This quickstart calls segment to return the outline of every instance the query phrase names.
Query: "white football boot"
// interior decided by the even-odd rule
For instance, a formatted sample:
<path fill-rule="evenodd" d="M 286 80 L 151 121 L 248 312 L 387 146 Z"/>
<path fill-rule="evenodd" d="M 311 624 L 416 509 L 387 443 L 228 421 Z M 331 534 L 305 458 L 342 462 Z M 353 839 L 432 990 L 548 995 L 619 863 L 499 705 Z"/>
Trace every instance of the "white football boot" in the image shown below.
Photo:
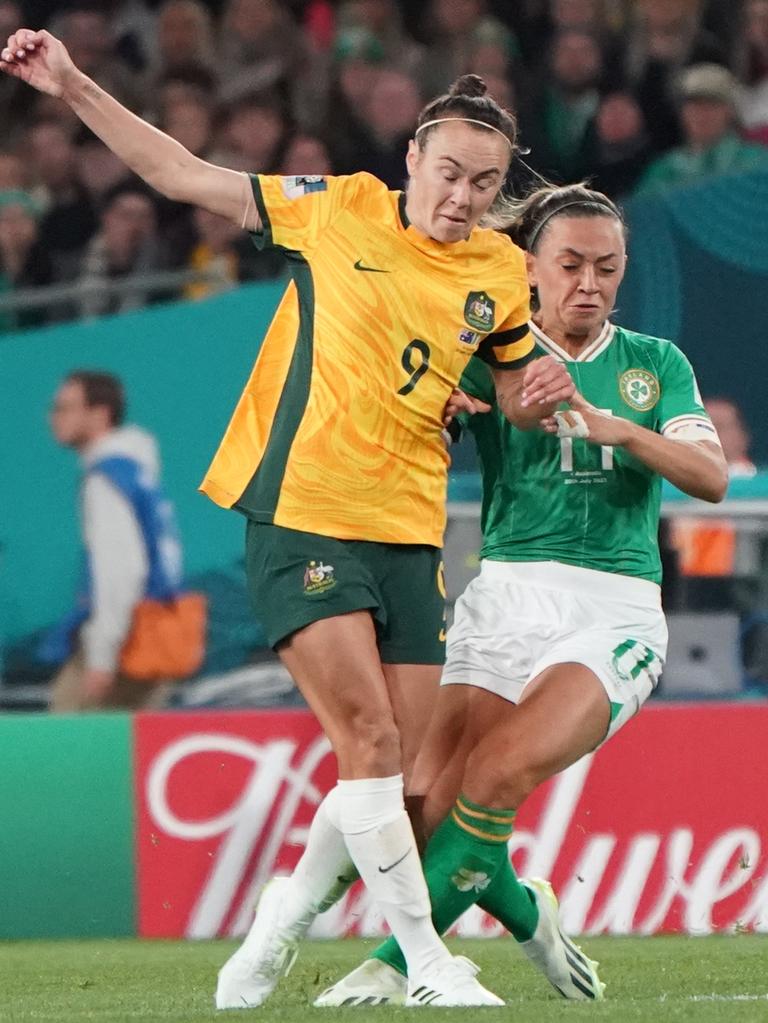
<path fill-rule="evenodd" d="M 429 973 L 413 981 L 409 980 L 405 1005 L 409 1007 L 425 1006 L 452 1007 L 504 1006 L 503 1000 L 483 987 L 475 978 L 480 969 L 466 957 L 460 955 L 451 958 Z"/>
<path fill-rule="evenodd" d="M 564 998 L 576 1000 L 601 1000 L 604 996 L 605 984 L 600 981 L 597 971 L 598 963 L 588 958 L 560 929 L 557 899 L 549 881 L 540 879 L 520 879 L 520 883 L 533 894 L 539 913 L 539 920 L 534 934 L 530 940 L 519 943 L 529 960 L 537 967 Z"/>
<path fill-rule="evenodd" d="M 261 892 L 253 922 L 242 944 L 219 971 L 215 999 L 216 1009 L 253 1008 L 261 1005 L 273 991 L 281 977 L 288 974 L 298 954 L 298 943 L 306 928 L 301 928 L 299 933 L 292 933 L 280 925 L 280 914 L 285 896 L 286 887 L 291 879 L 287 877 L 276 877 L 267 883 Z"/>
<path fill-rule="evenodd" d="M 373 958 L 368 959 L 317 997 L 313 1003 L 315 1007 L 405 1005 L 407 991 L 407 978 L 384 961 Z"/>

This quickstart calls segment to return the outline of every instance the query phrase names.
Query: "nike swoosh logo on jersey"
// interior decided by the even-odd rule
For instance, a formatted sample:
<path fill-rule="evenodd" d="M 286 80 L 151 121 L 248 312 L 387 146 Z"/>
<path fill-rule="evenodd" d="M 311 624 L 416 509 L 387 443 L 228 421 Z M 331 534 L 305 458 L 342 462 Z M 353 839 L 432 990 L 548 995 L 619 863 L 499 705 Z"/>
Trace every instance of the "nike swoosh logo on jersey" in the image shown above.
<path fill-rule="evenodd" d="M 379 872 L 384 873 L 388 872 L 395 868 L 398 865 L 407 857 L 411 850 L 409 847 L 402 856 L 393 863 L 387 867 L 383 867 L 379 866 Z"/>
<path fill-rule="evenodd" d="M 359 258 L 354 265 L 354 269 L 364 272 L 386 273 L 390 273 L 391 271 L 383 269 L 375 268 L 364 265 Z"/>

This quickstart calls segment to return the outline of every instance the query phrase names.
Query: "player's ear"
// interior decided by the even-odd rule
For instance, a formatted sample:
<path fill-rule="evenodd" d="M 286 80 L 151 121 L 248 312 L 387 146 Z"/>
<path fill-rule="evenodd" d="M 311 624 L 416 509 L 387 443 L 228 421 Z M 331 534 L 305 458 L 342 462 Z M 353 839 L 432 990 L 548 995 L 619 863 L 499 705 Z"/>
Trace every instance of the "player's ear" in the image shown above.
<path fill-rule="evenodd" d="M 410 139 L 406 156 L 406 165 L 409 176 L 412 176 L 418 165 L 421 153 L 417 143 L 414 139 Z"/>
<path fill-rule="evenodd" d="M 538 281 L 536 271 L 536 265 L 537 261 L 535 255 L 527 252 L 525 254 L 526 269 L 530 287 L 535 287 L 538 285 Z"/>

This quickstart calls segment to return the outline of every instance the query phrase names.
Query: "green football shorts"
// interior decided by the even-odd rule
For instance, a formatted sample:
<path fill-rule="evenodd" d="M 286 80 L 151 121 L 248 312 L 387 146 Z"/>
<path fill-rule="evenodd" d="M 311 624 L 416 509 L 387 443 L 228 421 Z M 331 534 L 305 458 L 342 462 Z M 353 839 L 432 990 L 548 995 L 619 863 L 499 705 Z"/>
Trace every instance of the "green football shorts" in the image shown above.
<path fill-rule="evenodd" d="M 443 664 L 445 653 L 445 589 L 441 550 L 428 545 L 413 545 L 339 539 L 248 520 L 246 532 L 246 571 L 248 587 L 256 616 L 265 628 L 269 644 L 274 648 L 292 634 L 315 621 L 360 610 L 370 610 L 375 622 L 382 663 L 403 664 Z"/>

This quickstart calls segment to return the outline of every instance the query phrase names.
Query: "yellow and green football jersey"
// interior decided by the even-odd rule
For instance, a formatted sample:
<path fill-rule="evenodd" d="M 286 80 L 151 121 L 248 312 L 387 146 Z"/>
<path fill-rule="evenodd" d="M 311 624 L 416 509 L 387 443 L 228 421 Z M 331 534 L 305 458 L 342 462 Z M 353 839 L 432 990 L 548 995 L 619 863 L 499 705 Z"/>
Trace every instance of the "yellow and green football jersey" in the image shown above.
<path fill-rule="evenodd" d="M 256 243 L 285 249 L 293 277 L 278 308 L 242 396 L 201 489 L 220 505 L 236 508 L 254 520 L 344 539 L 441 545 L 445 521 L 446 454 L 441 436 L 442 409 L 473 353 L 495 367 L 520 367 L 533 357 L 533 343 L 527 324 L 529 291 L 522 253 L 509 239 L 490 230 L 475 229 L 468 240 L 447 245 L 425 237 L 407 221 L 404 198 L 368 174 L 329 178 L 252 176 L 252 187 L 263 226 Z"/>

